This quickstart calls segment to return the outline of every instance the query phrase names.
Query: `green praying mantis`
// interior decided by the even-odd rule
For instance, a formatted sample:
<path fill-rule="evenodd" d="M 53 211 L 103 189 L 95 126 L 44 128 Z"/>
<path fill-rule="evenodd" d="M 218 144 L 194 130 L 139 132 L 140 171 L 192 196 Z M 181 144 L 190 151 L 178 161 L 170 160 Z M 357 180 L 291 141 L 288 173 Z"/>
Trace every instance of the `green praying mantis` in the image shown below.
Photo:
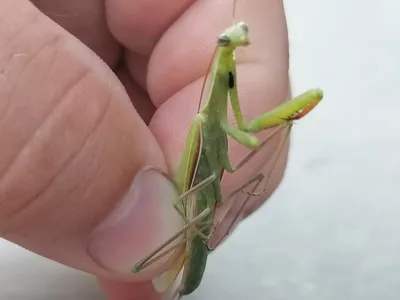
<path fill-rule="evenodd" d="M 178 254 L 177 258 L 169 269 L 152 281 L 157 291 L 164 292 L 173 284 L 183 268 L 182 281 L 174 292 L 173 300 L 192 293 L 200 284 L 204 273 L 208 254 L 214 249 L 209 246 L 209 240 L 219 224 L 214 223 L 215 209 L 227 200 L 222 198 L 220 185 L 224 172 L 234 173 L 244 165 L 276 134 L 282 130 L 286 130 L 285 138 L 277 150 L 278 156 L 281 151 L 294 121 L 305 116 L 321 101 L 323 94 L 320 89 L 310 90 L 282 104 L 247 123 L 244 120 L 239 102 L 236 75 L 235 48 L 249 45 L 248 26 L 243 22 L 236 22 L 228 28 L 217 38 L 217 45 L 212 65 L 210 83 L 206 104 L 194 118 L 191 124 L 182 156 L 174 177 L 174 182 L 181 196 L 172 203 L 186 223 L 184 228 L 139 262 L 132 268 L 132 272 L 138 272 L 166 255 L 174 253 Z M 228 137 L 232 138 L 242 145 L 253 150 L 236 166 L 232 166 L 228 153 Z M 232 197 L 251 184 L 255 184 L 253 190 L 240 206 L 243 210 L 246 203 L 254 193 L 255 188 L 264 180 L 268 181 L 268 176 L 259 174 L 233 192 L 228 198 Z M 232 107 L 237 127 L 231 126 L 228 122 L 228 98 Z M 262 142 L 253 134 L 267 129 L 274 129 Z M 233 219 L 231 226 L 235 223 Z"/>

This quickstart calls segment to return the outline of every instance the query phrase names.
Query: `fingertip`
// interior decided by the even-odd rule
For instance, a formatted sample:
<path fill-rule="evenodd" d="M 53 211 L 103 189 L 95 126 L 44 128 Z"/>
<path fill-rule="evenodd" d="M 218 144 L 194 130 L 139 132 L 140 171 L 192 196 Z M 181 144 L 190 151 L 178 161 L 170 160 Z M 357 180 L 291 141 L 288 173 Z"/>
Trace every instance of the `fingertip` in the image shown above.
<path fill-rule="evenodd" d="M 88 250 L 92 257 L 102 266 L 120 274 L 130 274 L 132 268 L 141 260 L 146 257 L 166 241 L 183 227 L 183 221 L 174 208 L 172 204 L 178 197 L 178 193 L 173 183 L 162 174 L 154 169 L 150 168 L 142 171 L 137 174 L 131 187 L 122 200 L 109 215 L 95 230 L 90 239 Z M 165 261 L 172 256 L 170 255 L 161 259 L 145 269 L 138 272 L 136 279 L 149 279 L 157 274 Z M 177 239 L 166 246 L 171 246 L 179 240 Z M 165 250 L 161 248 L 161 252 Z"/>

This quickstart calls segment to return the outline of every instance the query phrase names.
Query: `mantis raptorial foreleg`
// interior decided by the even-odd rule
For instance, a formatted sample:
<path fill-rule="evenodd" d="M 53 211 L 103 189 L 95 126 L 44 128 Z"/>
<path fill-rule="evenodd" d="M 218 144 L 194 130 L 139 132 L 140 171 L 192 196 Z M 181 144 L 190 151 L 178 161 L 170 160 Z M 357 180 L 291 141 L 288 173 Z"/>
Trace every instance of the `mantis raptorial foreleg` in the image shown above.
<path fill-rule="evenodd" d="M 322 91 L 316 89 L 308 91 L 282 104 L 270 111 L 261 115 L 248 123 L 244 122 L 238 99 L 237 85 L 233 84 L 229 92 L 232 107 L 238 127 L 230 127 L 224 119 L 221 123 L 221 126 L 225 133 L 235 139 L 237 142 L 246 147 L 255 150 L 251 153 L 234 168 L 230 164 L 228 155 L 227 153 L 223 159 L 224 167 L 229 172 L 234 172 L 249 161 L 265 144 L 270 139 L 280 130 L 284 127 L 290 127 L 294 120 L 301 118 L 311 110 L 322 98 Z M 266 129 L 274 129 L 269 135 L 261 144 L 257 138 L 248 133 L 256 133 Z M 233 69 L 234 80 L 236 80 Z"/>
<path fill-rule="evenodd" d="M 233 173 L 240 169 L 244 165 L 263 148 L 266 143 L 280 130 L 286 127 L 287 133 L 274 154 L 274 162 L 271 170 L 274 170 L 275 165 L 279 158 L 290 132 L 294 120 L 301 118 L 311 110 L 322 98 L 322 91 L 317 89 L 310 90 L 280 105 L 274 109 L 256 118 L 247 124 L 244 122 L 238 99 L 238 94 L 236 85 L 232 83 L 232 87 L 229 92 L 232 108 L 239 128 L 229 127 L 224 119 L 221 126 L 226 133 L 244 146 L 255 149 L 242 160 L 236 167 L 232 167 L 229 158 L 228 154 L 224 155 L 222 160 L 225 168 L 228 172 Z M 258 132 L 270 128 L 274 130 L 260 143 L 257 138 L 248 134 Z M 233 83 L 236 83 L 235 69 L 232 70 Z M 262 192 L 256 193 L 251 193 L 251 195 L 258 196 L 265 192 L 266 188 Z M 272 172 L 271 171 L 266 178 L 267 182 Z"/>

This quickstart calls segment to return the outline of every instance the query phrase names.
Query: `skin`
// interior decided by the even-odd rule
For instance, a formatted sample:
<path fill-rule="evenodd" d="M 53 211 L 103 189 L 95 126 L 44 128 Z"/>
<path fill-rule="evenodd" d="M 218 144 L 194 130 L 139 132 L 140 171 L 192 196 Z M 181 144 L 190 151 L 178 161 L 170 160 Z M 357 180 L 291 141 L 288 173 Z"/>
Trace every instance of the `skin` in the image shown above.
<path fill-rule="evenodd" d="M 150 165 L 170 174 L 179 160 L 191 119 L 196 112 L 202 80 L 210 61 L 216 36 L 232 22 L 232 1 L 192 0 L 163 1 L 155 0 L 126 1 L 122 0 L 47 0 L 25 1 L 3 0 L 0 4 L 0 113 L 0 137 L 3 145 L 0 149 L 0 236 L 39 254 L 74 268 L 84 270 L 97 276 L 101 288 L 110 300 L 160 299 L 151 288 L 150 274 L 129 277 L 107 270 L 88 254 L 86 245 L 93 230 L 112 210 L 139 170 Z M 245 6 L 246 1 L 238 0 L 236 15 L 250 25 L 251 46 L 238 54 L 238 84 L 242 108 L 249 119 L 275 106 L 290 96 L 288 73 L 288 43 L 282 0 L 252 0 L 252 5 Z M 262 170 L 268 173 L 272 162 L 264 159 L 277 147 L 277 139 L 238 173 L 227 177 L 223 182 L 223 194 L 227 193 Z M 265 194 L 250 203 L 244 215 L 249 215 L 271 194 L 281 179 L 287 157 L 283 154 L 274 171 Z M 47 120 L 48 132 L 35 142 L 43 146 L 41 151 L 34 151 L 36 146 L 29 137 L 39 132 L 38 125 Z M 234 216 L 238 205 L 228 203 L 217 213 L 217 218 Z M 56 105 L 63 101 L 64 111 L 78 107 L 79 113 L 53 118 L 57 114 Z M 237 161 L 247 153 L 240 145 L 232 144 L 231 155 L 233 162 Z M 23 153 L 25 161 L 32 164 L 19 166 L 9 164 L 18 153 Z M 73 223 L 67 226 L 53 226 L 58 220 L 71 220 L 71 207 L 74 207 Z M 83 140 L 90 144 L 74 159 L 66 159 L 78 151 Z M 34 192 L 36 186 L 46 186 L 46 193 Z M 147 219 L 142 221 L 143 228 L 156 221 Z M 35 60 L 26 60 L 24 54 L 37 55 Z M 69 129 L 68 136 L 59 135 L 65 128 Z M 54 158 L 55 164 L 46 164 L 48 157 Z M 75 82 L 81 82 L 82 88 L 75 88 Z M 62 176 L 49 176 L 62 170 Z M 68 98 L 64 97 L 73 87 L 73 92 Z M 155 271 L 160 272 L 164 269 L 160 264 Z M 2 119 L 7 110 L 9 119 Z M 29 176 L 29 167 L 36 176 Z M 85 198 L 85 205 L 81 205 L 81 198 Z M 24 72 L 13 72 L 16 68 Z"/>

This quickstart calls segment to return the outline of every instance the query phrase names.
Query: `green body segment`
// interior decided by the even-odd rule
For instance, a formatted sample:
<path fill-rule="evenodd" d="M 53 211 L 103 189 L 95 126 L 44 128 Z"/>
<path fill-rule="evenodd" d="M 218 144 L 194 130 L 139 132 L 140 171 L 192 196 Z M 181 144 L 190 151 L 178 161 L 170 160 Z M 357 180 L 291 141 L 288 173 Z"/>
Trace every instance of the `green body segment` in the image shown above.
<path fill-rule="evenodd" d="M 249 149 L 258 149 L 261 143 L 256 137 L 249 134 L 265 129 L 285 124 L 308 113 L 311 109 L 317 105 L 322 98 L 322 91 L 317 89 L 309 91 L 295 98 L 260 116 L 248 124 L 244 122 L 239 103 L 236 82 L 236 62 L 234 56 L 234 51 L 237 46 L 242 46 L 248 43 L 248 29 L 246 24 L 239 22 L 229 28 L 220 36 L 217 50 L 214 58 L 210 80 L 211 84 L 207 98 L 207 102 L 204 108 L 194 119 L 186 146 L 188 150 L 185 157 L 191 161 L 182 160 L 184 165 L 189 166 L 195 165 L 197 169 L 189 168 L 191 172 L 186 174 L 186 179 L 192 178 L 190 186 L 185 186 L 186 190 L 205 180 L 214 174 L 216 179 L 187 200 L 185 210 L 187 219 L 192 220 L 207 208 L 212 210 L 197 228 L 204 235 L 192 234 L 187 235 L 186 252 L 186 257 L 180 293 L 181 296 L 190 294 L 200 285 L 206 265 L 207 257 L 209 253 L 208 240 L 203 238 L 212 235 L 213 227 L 214 212 L 217 205 L 223 202 L 220 186 L 220 181 L 223 171 L 234 172 L 235 170 L 231 165 L 228 154 L 228 143 L 227 134 Z M 227 112 L 228 100 L 230 100 L 238 127 L 229 127 Z"/>
<path fill-rule="evenodd" d="M 181 293 L 181 295 L 187 295 L 191 293 L 200 285 L 206 265 L 208 253 L 207 241 L 206 241 L 199 235 L 194 234 L 186 244 L 186 250 L 187 255 L 184 269 Z M 211 208 L 211 212 L 202 222 L 203 226 L 197 226 L 201 233 L 207 236 L 211 235 L 214 212 L 216 201 L 215 193 L 219 193 L 219 180 L 215 180 L 214 182 L 197 193 L 198 194 L 190 199 L 189 207 L 186 210 L 188 214 L 187 216 L 190 220 L 195 217 L 200 213 L 207 208 Z M 202 179 L 205 179 L 210 176 L 210 170 L 204 164 L 207 160 L 206 154 L 202 152 L 200 160 L 203 162 L 198 168 L 195 183 L 201 182 Z"/>
<path fill-rule="evenodd" d="M 220 190 L 220 180 L 223 170 L 231 168 L 228 155 L 228 146 L 227 137 L 222 124 L 227 124 L 227 108 L 228 100 L 229 78 L 232 67 L 232 60 L 233 50 L 224 48 L 219 48 L 216 53 L 215 64 L 211 78 L 212 85 L 208 97 L 208 103 L 204 108 L 197 116 L 195 120 L 201 132 L 197 135 L 202 139 L 197 143 L 201 148 L 196 152 L 200 154 L 197 165 L 197 168 L 192 185 L 194 186 L 214 174 L 216 179 L 212 183 L 196 193 L 197 194 L 187 200 L 185 210 L 189 220 L 194 218 L 207 208 L 211 208 L 211 212 L 202 222 L 203 226 L 197 226 L 204 236 L 208 236 L 212 233 L 213 227 L 214 212 L 216 205 L 222 202 L 222 198 Z M 191 293 L 200 285 L 206 265 L 207 258 L 209 251 L 206 241 L 199 235 L 193 235 L 186 244 L 186 250 L 187 256 L 183 274 L 181 295 L 187 295 Z"/>

